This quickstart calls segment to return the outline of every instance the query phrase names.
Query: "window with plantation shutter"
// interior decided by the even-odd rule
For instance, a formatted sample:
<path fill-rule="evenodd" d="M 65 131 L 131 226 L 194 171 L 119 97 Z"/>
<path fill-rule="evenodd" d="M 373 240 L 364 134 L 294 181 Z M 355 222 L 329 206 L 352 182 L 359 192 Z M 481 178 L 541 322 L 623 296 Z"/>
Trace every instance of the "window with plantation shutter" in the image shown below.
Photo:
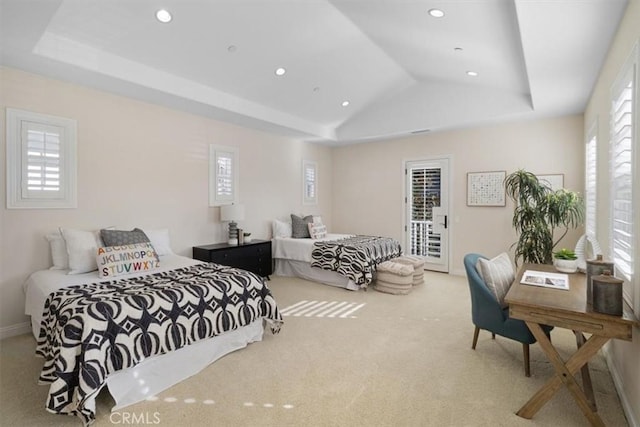
<path fill-rule="evenodd" d="M 64 158 L 61 148 L 60 142 L 64 137 L 64 129 L 60 127 L 43 125 L 36 123 L 27 123 L 23 128 L 22 138 L 26 142 L 23 146 L 22 189 L 23 196 L 29 197 L 37 194 L 41 197 L 59 197 L 64 195 L 64 189 L 62 185 L 61 166 L 64 162 Z"/>
<path fill-rule="evenodd" d="M 411 223 L 411 229 L 410 254 L 415 255 L 428 256 L 438 258 L 441 256 L 440 240 L 440 235 L 433 232 L 433 207 L 440 207 L 441 185 L 441 170 L 438 168 L 425 167 L 411 169 Z"/>
<path fill-rule="evenodd" d="M 634 171 L 635 119 L 637 101 L 635 76 L 637 53 L 634 53 L 623 69 L 611 93 L 610 130 L 610 170 L 611 196 L 610 215 L 611 219 L 610 234 L 610 244 L 611 256 L 615 264 L 616 275 L 625 280 L 624 289 L 624 296 L 633 307 L 634 295 L 637 291 L 634 276 L 635 258 L 634 249 L 637 230 L 634 227 L 634 196 L 634 182 L 633 175 Z"/>
<path fill-rule="evenodd" d="M 310 161 L 303 161 L 303 205 L 313 205 L 317 204 L 317 166 L 316 162 Z"/>
<path fill-rule="evenodd" d="M 238 196 L 237 192 L 238 184 L 238 149 L 234 147 L 230 147 L 211 145 L 210 150 L 209 179 L 209 192 L 210 206 L 219 206 L 238 202 Z"/>
<path fill-rule="evenodd" d="M 73 120 L 7 108 L 7 208 L 76 208 L 76 122 Z"/>
<path fill-rule="evenodd" d="M 597 164 L 597 129 L 595 123 L 590 129 L 588 133 L 586 145 L 585 179 L 585 231 L 592 236 L 596 237 L 596 212 L 597 208 L 596 203 Z"/>

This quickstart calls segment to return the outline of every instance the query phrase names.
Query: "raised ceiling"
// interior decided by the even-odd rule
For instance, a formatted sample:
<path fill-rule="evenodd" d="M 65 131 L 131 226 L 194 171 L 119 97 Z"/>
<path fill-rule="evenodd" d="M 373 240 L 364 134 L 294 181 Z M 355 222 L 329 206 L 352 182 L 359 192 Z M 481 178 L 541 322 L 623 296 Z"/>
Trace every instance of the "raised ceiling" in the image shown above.
<path fill-rule="evenodd" d="M 1 64 L 242 125 L 305 140 L 338 145 L 479 125 L 484 123 L 579 113 L 583 112 L 609 46 L 626 8 L 626 0 L 161 0 L 0 0 Z M 170 23 L 159 23 L 154 14 L 163 7 L 174 17 Z M 434 8 L 444 11 L 444 17 L 436 18 L 427 13 Z M 279 66 L 287 71 L 280 77 L 274 72 Z"/>

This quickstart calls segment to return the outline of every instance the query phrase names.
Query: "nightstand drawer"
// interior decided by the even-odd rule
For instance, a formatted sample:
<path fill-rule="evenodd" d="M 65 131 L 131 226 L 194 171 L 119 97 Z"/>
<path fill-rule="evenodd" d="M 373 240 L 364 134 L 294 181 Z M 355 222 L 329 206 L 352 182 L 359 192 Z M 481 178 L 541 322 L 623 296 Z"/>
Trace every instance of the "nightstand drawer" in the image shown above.
<path fill-rule="evenodd" d="M 198 260 L 226 265 L 247 270 L 262 276 L 268 277 L 272 272 L 272 262 L 271 241 L 266 241 L 257 240 L 241 245 L 229 245 L 225 243 L 193 247 L 193 258 Z"/>

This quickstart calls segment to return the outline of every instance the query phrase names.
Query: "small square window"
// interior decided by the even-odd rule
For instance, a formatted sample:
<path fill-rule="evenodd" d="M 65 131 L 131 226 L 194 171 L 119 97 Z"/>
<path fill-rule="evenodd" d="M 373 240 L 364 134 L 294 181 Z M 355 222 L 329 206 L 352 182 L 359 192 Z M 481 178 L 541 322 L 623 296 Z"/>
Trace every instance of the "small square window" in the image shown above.
<path fill-rule="evenodd" d="M 77 208 L 76 190 L 77 186 L 76 139 L 77 125 L 75 120 L 8 108 L 6 112 L 7 128 L 7 208 L 14 209 L 47 208 Z"/>

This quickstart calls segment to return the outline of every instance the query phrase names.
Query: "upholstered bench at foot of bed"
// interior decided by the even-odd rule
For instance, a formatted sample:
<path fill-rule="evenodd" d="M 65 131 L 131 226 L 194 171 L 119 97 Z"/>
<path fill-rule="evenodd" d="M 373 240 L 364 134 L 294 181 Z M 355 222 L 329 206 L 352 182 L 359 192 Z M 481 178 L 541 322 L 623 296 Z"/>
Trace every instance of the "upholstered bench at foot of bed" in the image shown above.
<path fill-rule="evenodd" d="M 381 292 L 393 294 L 408 294 L 412 289 L 414 277 L 414 270 L 412 265 L 400 263 L 392 261 L 386 261 L 377 265 L 374 289 Z"/>
<path fill-rule="evenodd" d="M 410 255 L 404 255 L 397 258 L 395 258 L 390 261 L 394 262 L 410 265 L 414 268 L 413 277 L 413 286 L 424 284 L 424 268 L 425 262 L 424 258 L 418 256 Z"/>

